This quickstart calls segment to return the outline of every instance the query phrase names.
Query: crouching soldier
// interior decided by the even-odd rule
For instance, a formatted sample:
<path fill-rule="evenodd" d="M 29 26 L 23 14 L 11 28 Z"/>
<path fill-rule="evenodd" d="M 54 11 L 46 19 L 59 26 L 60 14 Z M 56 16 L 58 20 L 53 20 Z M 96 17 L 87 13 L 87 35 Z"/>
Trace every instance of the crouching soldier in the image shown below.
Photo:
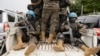
<path fill-rule="evenodd" d="M 37 44 L 39 39 L 38 40 L 39 35 L 39 31 L 41 31 L 38 29 L 41 29 L 36 27 L 40 26 L 35 23 L 37 22 L 36 19 L 35 20 L 34 15 L 32 15 L 29 13 L 31 12 L 27 13 L 27 18 L 30 24 L 29 23 L 30 27 L 29 25 L 29 31 L 27 33 L 30 38 L 29 43 L 29 45 L 24 54 L 26 55 L 24 56 L 29 56 L 31 52 L 32 53 L 35 49 Z"/>
<path fill-rule="evenodd" d="M 23 26 L 21 25 L 26 26 L 28 27 L 23 30 L 27 30 L 25 31 L 24 31 L 19 28 L 17 28 L 16 33 L 18 43 L 17 44 L 14 49 L 14 50 L 18 50 L 23 48 L 24 44 L 22 37 L 23 38 L 26 40 L 28 39 L 27 43 L 28 41 L 29 43 L 29 45 L 27 49 L 24 54 L 26 55 L 24 56 L 29 56 L 31 52 L 32 53 L 34 51 L 36 46 L 38 42 L 38 40 L 39 28 L 35 28 L 39 26 L 35 24 L 36 22 L 35 18 L 35 14 L 34 11 L 31 10 L 31 7 L 29 11 L 28 10 L 26 17 L 27 15 L 27 20 L 22 21 L 16 24 L 16 26 Z"/>
<path fill-rule="evenodd" d="M 63 25 L 62 25 L 61 29 L 62 33 L 64 31 L 68 31 L 71 26 L 72 30 L 72 34 L 74 39 L 74 43 L 76 47 L 77 46 L 82 49 L 85 53 L 85 56 L 90 56 L 92 54 L 96 54 L 99 50 L 100 49 L 96 47 L 92 48 L 88 48 L 85 44 L 81 39 L 81 35 L 86 33 L 86 26 L 82 24 L 76 23 L 75 22 L 77 18 L 77 14 L 73 12 L 69 14 L 69 19 L 70 27 L 67 23 L 67 22 Z M 57 51 L 64 51 L 64 47 L 63 44 L 65 40 L 65 35 L 64 35 L 61 33 L 60 35 L 56 46 L 54 46 L 54 50 Z M 69 37 L 71 36 L 68 34 L 67 33 L 66 37 L 69 41 L 71 39 Z"/>

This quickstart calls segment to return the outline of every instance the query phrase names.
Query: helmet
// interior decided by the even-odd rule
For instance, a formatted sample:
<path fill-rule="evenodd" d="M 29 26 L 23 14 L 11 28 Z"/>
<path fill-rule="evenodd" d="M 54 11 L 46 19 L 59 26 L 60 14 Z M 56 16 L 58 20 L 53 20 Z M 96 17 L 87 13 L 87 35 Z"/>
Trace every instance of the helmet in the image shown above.
<path fill-rule="evenodd" d="M 77 17 L 77 14 L 75 12 L 71 12 L 69 15 L 69 17 Z"/>
<path fill-rule="evenodd" d="M 30 10 L 25 14 L 29 15 L 33 15 L 31 16 L 35 17 L 35 12 L 31 10 Z"/>

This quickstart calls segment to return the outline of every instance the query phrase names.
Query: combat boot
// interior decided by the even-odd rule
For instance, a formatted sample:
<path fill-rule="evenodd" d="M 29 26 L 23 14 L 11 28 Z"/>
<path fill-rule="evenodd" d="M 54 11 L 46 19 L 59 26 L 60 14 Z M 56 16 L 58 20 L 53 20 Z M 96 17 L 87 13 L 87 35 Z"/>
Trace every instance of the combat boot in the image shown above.
<path fill-rule="evenodd" d="M 41 32 L 41 36 L 40 36 L 42 41 L 45 42 L 46 38 L 45 40 L 45 32 Z"/>
<path fill-rule="evenodd" d="M 90 48 L 89 48 L 84 45 L 82 45 L 81 48 L 85 53 L 85 56 L 93 55 L 97 53 L 97 51 L 98 53 L 100 49 L 98 47 Z"/>
<path fill-rule="evenodd" d="M 63 40 L 61 39 L 59 39 L 56 46 L 54 46 L 54 50 L 60 52 L 60 51 L 64 51 Z"/>
<path fill-rule="evenodd" d="M 18 44 L 12 49 L 17 50 L 19 50 L 25 48 L 25 45 L 22 41 L 21 37 L 17 37 Z"/>
<path fill-rule="evenodd" d="M 51 34 L 50 32 L 48 40 L 48 44 L 51 44 L 53 42 L 54 34 Z"/>
<path fill-rule="evenodd" d="M 36 46 L 37 45 L 30 45 L 27 50 L 26 50 L 24 54 L 26 55 L 24 56 L 28 56 L 35 50 Z"/>

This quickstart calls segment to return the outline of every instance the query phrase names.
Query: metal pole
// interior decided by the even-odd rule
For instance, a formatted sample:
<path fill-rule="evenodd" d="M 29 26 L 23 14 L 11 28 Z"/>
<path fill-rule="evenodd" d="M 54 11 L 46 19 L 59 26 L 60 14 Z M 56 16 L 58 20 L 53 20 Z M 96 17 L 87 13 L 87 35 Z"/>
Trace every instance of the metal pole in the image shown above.
<path fill-rule="evenodd" d="M 96 14 L 95 8 L 94 7 L 93 14 Z"/>
<path fill-rule="evenodd" d="M 83 15 L 83 5 L 82 3 L 81 10 L 81 15 Z"/>

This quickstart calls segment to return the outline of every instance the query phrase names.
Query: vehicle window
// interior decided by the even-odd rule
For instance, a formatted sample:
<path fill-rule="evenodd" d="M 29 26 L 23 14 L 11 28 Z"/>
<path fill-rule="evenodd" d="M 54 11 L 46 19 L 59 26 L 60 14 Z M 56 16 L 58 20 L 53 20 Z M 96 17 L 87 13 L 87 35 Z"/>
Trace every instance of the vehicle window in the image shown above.
<path fill-rule="evenodd" d="M 100 18 L 99 18 L 95 27 L 96 28 L 100 28 Z"/>
<path fill-rule="evenodd" d="M 15 21 L 15 17 L 11 15 L 8 15 L 8 22 L 14 22 Z"/>
<path fill-rule="evenodd" d="M 2 22 L 2 12 L 4 11 L 0 10 L 0 22 Z"/>
<path fill-rule="evenodd" d="M 0 22 L 2 22 L 2 14 L 0 14 Z"/>
<path fill-rule="evenodd" d="M 96 23 L 85 23 L 87 26 L 87 28 L 95 28 L 96 27 Z"/>
<path fill-rule="evenodd" d="M 84 23 L 96 23 L 98 21 L 98 17 L 94 16 L 87 16 L 85 20 L 84 19 Z"/>

